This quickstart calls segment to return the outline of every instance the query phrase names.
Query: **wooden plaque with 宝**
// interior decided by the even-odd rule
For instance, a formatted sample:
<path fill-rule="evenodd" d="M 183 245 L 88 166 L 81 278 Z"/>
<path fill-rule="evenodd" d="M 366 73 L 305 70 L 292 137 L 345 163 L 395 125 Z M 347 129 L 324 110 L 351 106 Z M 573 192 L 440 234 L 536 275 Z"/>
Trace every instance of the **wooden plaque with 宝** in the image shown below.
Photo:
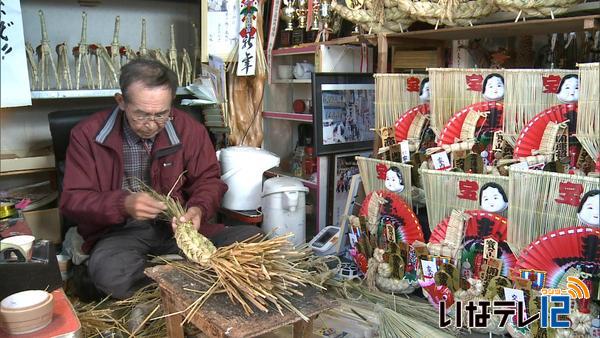
<path fill-rule="evenodd" d="M 488 238 L 484 239 L 484 248 L 483 255 L 484 259 L 495 258 L 493 259 L 497 258 L 498 246 L 498 242 L 496 241 L 492 238 Z"/>

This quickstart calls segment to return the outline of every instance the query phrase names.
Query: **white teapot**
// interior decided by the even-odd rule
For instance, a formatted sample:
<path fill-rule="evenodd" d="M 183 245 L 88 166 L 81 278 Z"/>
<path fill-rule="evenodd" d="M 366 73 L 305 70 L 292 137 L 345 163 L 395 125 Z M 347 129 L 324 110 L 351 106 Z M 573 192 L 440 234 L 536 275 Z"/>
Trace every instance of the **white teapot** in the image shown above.
<path fill-rule="evenodd" d="M 314 71 L 314 65 L 311 64 L 306 61 L 301 62 L 295 64 L 293 71 L 293 74 L 296 79 L 310 79 L 311 75 Z"/>

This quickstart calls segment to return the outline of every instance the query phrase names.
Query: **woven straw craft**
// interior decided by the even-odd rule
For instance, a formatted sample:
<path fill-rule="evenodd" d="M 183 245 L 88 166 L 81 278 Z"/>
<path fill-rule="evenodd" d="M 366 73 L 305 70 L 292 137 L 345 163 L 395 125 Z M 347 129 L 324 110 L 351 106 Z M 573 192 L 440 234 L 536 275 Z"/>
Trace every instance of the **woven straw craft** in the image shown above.
<path fill-rule="evenodd" d="M 560 103 L 556 97 L 556 93 L 544 93 L 543 78 L 548 76 L 555 75 L 562 77 L 575 72 L 571 70 L 527 69 L 511 69 L 509 70 L 504 70 L 505 84 L 504 110 L 503 119 L 503 135 L 505 140 L 513 147 L 520 132 L 534 116 L 543 110 Z"/>
<path fill-rule="evenodd" d="M 407 80 L 414 77 L 421 81 L 428 75 L 422 74 L 375 74 L 375 96 L 376 94 L 375 108 L 376 120 L 375 118 L 376 129 L 387 127 L 393 127 L 397 119 L 409 109 L 419 104 L 419 91 L 407 91 Z"/>
<path fill-rule="evenodd" d="M 404 32 L 415 20 L 409 16 L 407 12 L 400 10 L 397 6 L 396 0 L 366 0 L 365 5 L 366 9 L 362 9 L 352 10 L 334 0 L 331 4 L 332 11 L 336 12 L 343 18 L 362 27 L 364 30 L 373 34 L 389 32 Z M 383 1 L 383 6 L 380 5 Z"/>
<path fill-rule="evenodd" d="M 480 75 L 484 78 L 491 73 L 496 73 L 503 75 L 504 71 L 495 69 L 455 68 L 428 68 L 429 73 L 431 96 L 430 106 L 431 114 L 431 119 L 430 126 L 436 135 L 439 136 L 442 130 L 450 118 L 458 111 L 464 107 L 477 102 L 484 101 L 481 91 L 475 91 L 469 90 L 466 81 L 466 76 L 471 75 Z"/>
<path fill-rule="evenodd" d="M 579 74 L 580 85 L 578 114 L 576 136 L 584 148 L 595 161 L 600 161 L 600 139 L 598 136 L 600 133 L 600 94 L 600 82 L 597 80 L 600 79 L 600 63 L 589 63 L 585 64 L 579 64 L 580 69 Z"/>
<path fill-rule="evenodd" d="M 403 177 L 404 185 L 404 190 L 399 194 L 408 205 L 412 206 L 412 189 L 411 172 L 412 166 L 401 163 L 363 157 L 356 157 L 365 192 L 367 194 L 373 191 L 378 190 L 385 189 L 385 179 L 379 179 L 378 176 L 377 165 L 383 165 L 386 167 L 386 171 L 392 166 L 398 167 Z"/>
<path fill-rule="evenodd" d="M 472 25 L 472 21 L 479 18 L 484 17 L 496 11 L 496 6 L 492 3 L 486 0 L 475 0 L 471 1 L 459 0 L 420 1 L 406 0 L 396 0 L 399 9 L 407 13 L 415 20 L 426 22 L 437 27 L 440 24 L 451 26 L 467 26 Z"/>
<path fill-rule="evenodd" d="M 573 226 L 581 225 L 577 218 L 577 206 L 557 202 L 560 197 L 560 185 L 567 183 L 582 184 L 584 193 L 594 189 L 600 189 L 600 181 L 596 178 L 540 171 L 515 169 L 510 171 L 508 221 L 508 242 L 513 245 L 513 252 L 518 253 L 536 238 L 543 234 L 559 229 Z"/>
<path fill-rule="evenodd" d="M 502 10 L 517 13 L 519 13 L 519 17 L 523 15 L 528 16 L 538 16 L 536 17 L 552 16 L 564 13 L 571 6 L 581 2 L 581 0 L 537 0 L 533 1 L 529 0 L 492 0 L 493 3 Z"/>
<path fill-rule="evenodd" d="M 480 209 L 479 200 L 478 201 L 479 190 L 485 183 L 494 182 L 502 186 L 505 192 L 508 192 L 509 182 L 509 178 L 497 175 L 492 175 L 472 174 L 424 169 L 420 169 L 424 189 L 427 203 L 429 225 L 431 230 L 445 218 L 449 216 L 454 209 L 459 210 L 473 210 Z M 478 187 L 476 200 L 463 199 L 456 197 L 460 194 L 459 185 L 459 181 L 476 181 Z M 499 214 L 506 217 L 505 212 Z M 511 197 L 509 195 L 509 203 Z"/>

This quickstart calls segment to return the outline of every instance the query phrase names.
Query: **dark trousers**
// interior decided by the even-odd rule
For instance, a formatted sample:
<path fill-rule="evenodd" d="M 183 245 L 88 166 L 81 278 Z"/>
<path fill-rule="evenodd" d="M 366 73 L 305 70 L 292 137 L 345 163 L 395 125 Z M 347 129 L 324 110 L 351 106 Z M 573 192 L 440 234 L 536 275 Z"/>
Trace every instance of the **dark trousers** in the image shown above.
<path fill-rule="evenodd" d="M 180 252 L 169 226 L 171 225 L 163 222 L 143 221 L 131 221 L 121 227 L 117 227 L 100 239 L 92 249 L 88 263 L 88 272 L 96 288 L 113 298 L 124 299 L 133 295 L 137 290 L 151 281 L 144 275 L 144 269 L 147 265 L 148 255 L 155 255 L 176 254 Z M 226 228 L 210 239 L 217 247 L 229 245 L 237 241 L 241 241 L 261 232 L 260 227 L 241 225 Z"/>

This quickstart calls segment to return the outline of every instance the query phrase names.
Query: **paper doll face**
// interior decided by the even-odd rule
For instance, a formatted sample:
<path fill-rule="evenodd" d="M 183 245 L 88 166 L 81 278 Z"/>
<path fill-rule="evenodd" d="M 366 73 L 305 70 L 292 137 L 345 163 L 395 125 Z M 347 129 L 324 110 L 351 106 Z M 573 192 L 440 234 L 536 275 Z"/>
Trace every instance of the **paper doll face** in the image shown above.
<path fill-rule="evenodd" d="M 425 82 L 423 85 L 422 92 L 419 97 L 421 101 L 425 102 L 429 102 L 430 100 L 430 91 L 429 82 Z"/>
<path fill-rule="evenodd" d="M 578 214 L 578 218 L 583 224 L 590 226 L 600 226 L 600 195 L 597 194 L 587 198 Z"/>
<path fill-rule="evenodd" d="M 505 89 L 502 79 L 496 76 L 493 76 L 488 79 L 485 86 L 483 94 L 484 98 L 489 101 L 497 101 L 503 99 Z"/>
<path fill-rule="evenodd" d="M 481 209 L 485 211 L 492 212 L 497 213 L 495 212 L 500 212 L 506 209 L 508 205 L 508 203 L 504 201 L 504 199 L 502 195 L 498 189 L 494 187 L 488 187 L 482 191 L 481 202 Z"/>
<path fill-rule="evenodd" d="M 577 102 L 579 97 L 579 82 L 578 78 L 572 77 L 565 80 L 559 90 L 559 92 L 557 95 L 558 100 L 563 103 L 570 103 Z"/>
<path fill-rule="evenodd" d="M 386 172 L 385 188 L 392 192 L 399 193 L 403 191 L 404 190 L 404 186 L 403 181 L 394 170 L 390 169 Z"/>

